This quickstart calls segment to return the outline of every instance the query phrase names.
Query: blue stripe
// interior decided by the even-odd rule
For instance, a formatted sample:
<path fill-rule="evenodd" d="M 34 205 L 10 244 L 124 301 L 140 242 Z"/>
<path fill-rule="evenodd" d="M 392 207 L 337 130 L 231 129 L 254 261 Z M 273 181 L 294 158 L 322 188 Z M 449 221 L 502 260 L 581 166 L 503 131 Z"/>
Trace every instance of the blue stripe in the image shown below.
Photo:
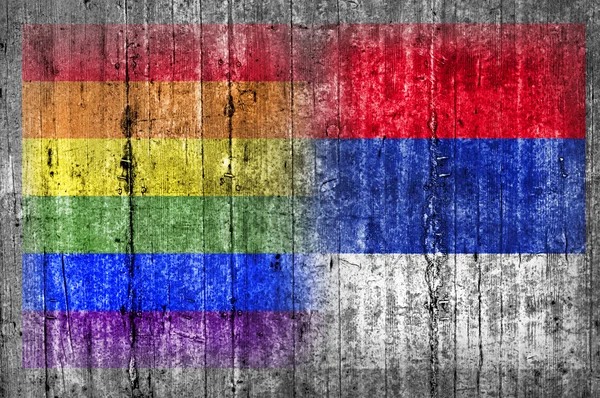
<path fill-rule="evenodd" d="M 292 311 L 292 256 L 275 254 L 228 255 L 224 254 L 138 254 L 132 257 L 125 254 L 23 254 L 23 310 L 34 310 L 159 311 L 163 310 L 180 311 L 230 311 Z M 311 287 L 308 282 L 310 278 L 303 274 L 306 265 L 310 260 L 309 256 L 295 256 L 295 291 L 296 310 L 310 309 Z M 134 277 L 130 279 L 130 267 L 133 263 Z M 130 290 L 133 294 L 133 309 L 131 304 Z M 235 274 L 235 284 L 231 281 Z M 128 286 L 131 279 L 134 285 Z"/>
<path fill-rule="evenodd" d="M 320 188 L 318 203 L 312 207 L 317 210 L 316 226 L 320 239 L 319 251 L 350 253 L 581 253 L 585 252 L 585 140 L 562 139 L 446 139 L 437 141 L 414 139 L 383 140 L 379 139 L 359 140 L 321 140 L 316 147 L 319 181 L 330 181 Z M 435 242 L 427 238 L 436 234 Z"/>

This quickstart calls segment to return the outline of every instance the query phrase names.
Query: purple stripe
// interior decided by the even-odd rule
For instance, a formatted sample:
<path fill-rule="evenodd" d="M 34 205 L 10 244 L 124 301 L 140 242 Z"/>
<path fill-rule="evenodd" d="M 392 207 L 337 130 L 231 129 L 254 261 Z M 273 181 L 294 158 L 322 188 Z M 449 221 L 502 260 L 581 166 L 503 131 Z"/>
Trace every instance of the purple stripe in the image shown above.
<path fill-rule="evenodd" d="M 294 319 L 291 312 L 238 312 L 232 320 L 232 312 L 146 312 L 130 317 L 130 313 L 114 311 L 99 312 L 87 311 L 53 311 L 44 313 L 40 311 L 23 311 L 23 368 L 61 367 L 74 368 L 127 368 L 133 353 L 137 367 L 146 368 L 201 367 L 220 368 L 226 367 L 253 368 L 272 368 L 287 367 L 301 360 L 298 348 L 294 354 L 294 330 L 305 332 L 314 314 L 307 312 L 297 312 Z M 135 327 L 135 339 L 132 350 L 132 320 Z"/>

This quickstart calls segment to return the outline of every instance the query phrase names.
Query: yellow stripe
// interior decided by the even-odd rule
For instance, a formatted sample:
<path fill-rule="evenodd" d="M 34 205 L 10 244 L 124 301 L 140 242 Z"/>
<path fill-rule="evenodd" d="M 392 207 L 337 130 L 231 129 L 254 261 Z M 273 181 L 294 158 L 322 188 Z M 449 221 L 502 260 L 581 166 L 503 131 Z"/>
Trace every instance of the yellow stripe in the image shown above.
<path fill-rule="evenodd" d="M 145 139 L 131 139 L 131 157 L 126 139 L 23 139 L 23 195 L 32 196 L 114 196 L 131 194 L 154 196 L 282 196 L 291 195 L 293 187 L 295 195 L 310 195 L 313 185 L 313 160 L 309 159 L 315 152 L 308 147 L 313 145 L 309 139 L 294 140 L 294 184 L 292 188 L 292 141 L 283 139 Z"/>

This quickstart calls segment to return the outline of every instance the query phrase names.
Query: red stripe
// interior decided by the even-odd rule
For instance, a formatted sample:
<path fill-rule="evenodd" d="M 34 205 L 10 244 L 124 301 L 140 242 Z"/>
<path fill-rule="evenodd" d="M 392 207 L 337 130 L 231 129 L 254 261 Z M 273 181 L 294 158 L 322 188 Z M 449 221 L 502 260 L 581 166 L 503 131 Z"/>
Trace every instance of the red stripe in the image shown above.
<path fill-rule="evenodd" d="M 585 25 L 441 25 L 351 25 L 343 27 L 340 41 L 342 132 L 343 137 L 431 137 L 433 126 L 439 138 L 585 138 Z"/>
<path fill-rule="evenodd" d="M 354 138 L 426 138 L 432 136 L 432 127 L 439 138 L 585 138 L 585 25 L 562 24 L 500 25 L 466 24 L 444 24 L 328 25 L 294 26 L 293 41 L 289 25 L 254 25 L 225 25 L 24 25 L 23 30 L 23 81 L 125 81 L 126 40 L 130 80 L 147 81 L 289 81 L 292 66 L 295 80 L 305 84 L 294 92 L 295 117 L 305 119 L 305 124 L 311 131 L 310 136 Z"/>
<path fill-rule="evenodd" d="M 232 67 L 228 68 L 229 61 L 228 40 L 228 25 L 207 25 L 23 25 L 23 81 L 126 81 L 125 64 L 128 57 L 129 81 L 227 81 L 229 72 L 232 81 L 290 81 L 290 44 L 289 25 L 232 25 L 231 51 Z"/>

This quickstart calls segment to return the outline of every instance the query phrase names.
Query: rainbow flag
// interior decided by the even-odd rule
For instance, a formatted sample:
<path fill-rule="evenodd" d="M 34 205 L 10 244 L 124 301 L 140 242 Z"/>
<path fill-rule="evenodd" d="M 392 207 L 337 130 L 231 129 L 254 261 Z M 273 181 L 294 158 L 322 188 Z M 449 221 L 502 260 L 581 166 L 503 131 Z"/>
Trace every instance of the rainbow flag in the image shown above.
<path fill-rule="evenodd" d="M 435 258 L 465 254 L 577 254 L 585 252 L 585 26 L 568 24 L 516 25 L 446 24 L 325 25 L 320 26 L 243 24 L 239 25 L 23 25 L 23 366 L 28 367 L 287 367 L 310 359 L 312 342 L 305 342 L 308 329 L 327 327 L 318 315 L 332 310 L 315 298 L 328 286 L 318 276 L 332 254 L 353 266 L 366 256 L 388 259 L 415 256 L 427 259 L 428 269 L 417 269 L 435 291 Z"/>

